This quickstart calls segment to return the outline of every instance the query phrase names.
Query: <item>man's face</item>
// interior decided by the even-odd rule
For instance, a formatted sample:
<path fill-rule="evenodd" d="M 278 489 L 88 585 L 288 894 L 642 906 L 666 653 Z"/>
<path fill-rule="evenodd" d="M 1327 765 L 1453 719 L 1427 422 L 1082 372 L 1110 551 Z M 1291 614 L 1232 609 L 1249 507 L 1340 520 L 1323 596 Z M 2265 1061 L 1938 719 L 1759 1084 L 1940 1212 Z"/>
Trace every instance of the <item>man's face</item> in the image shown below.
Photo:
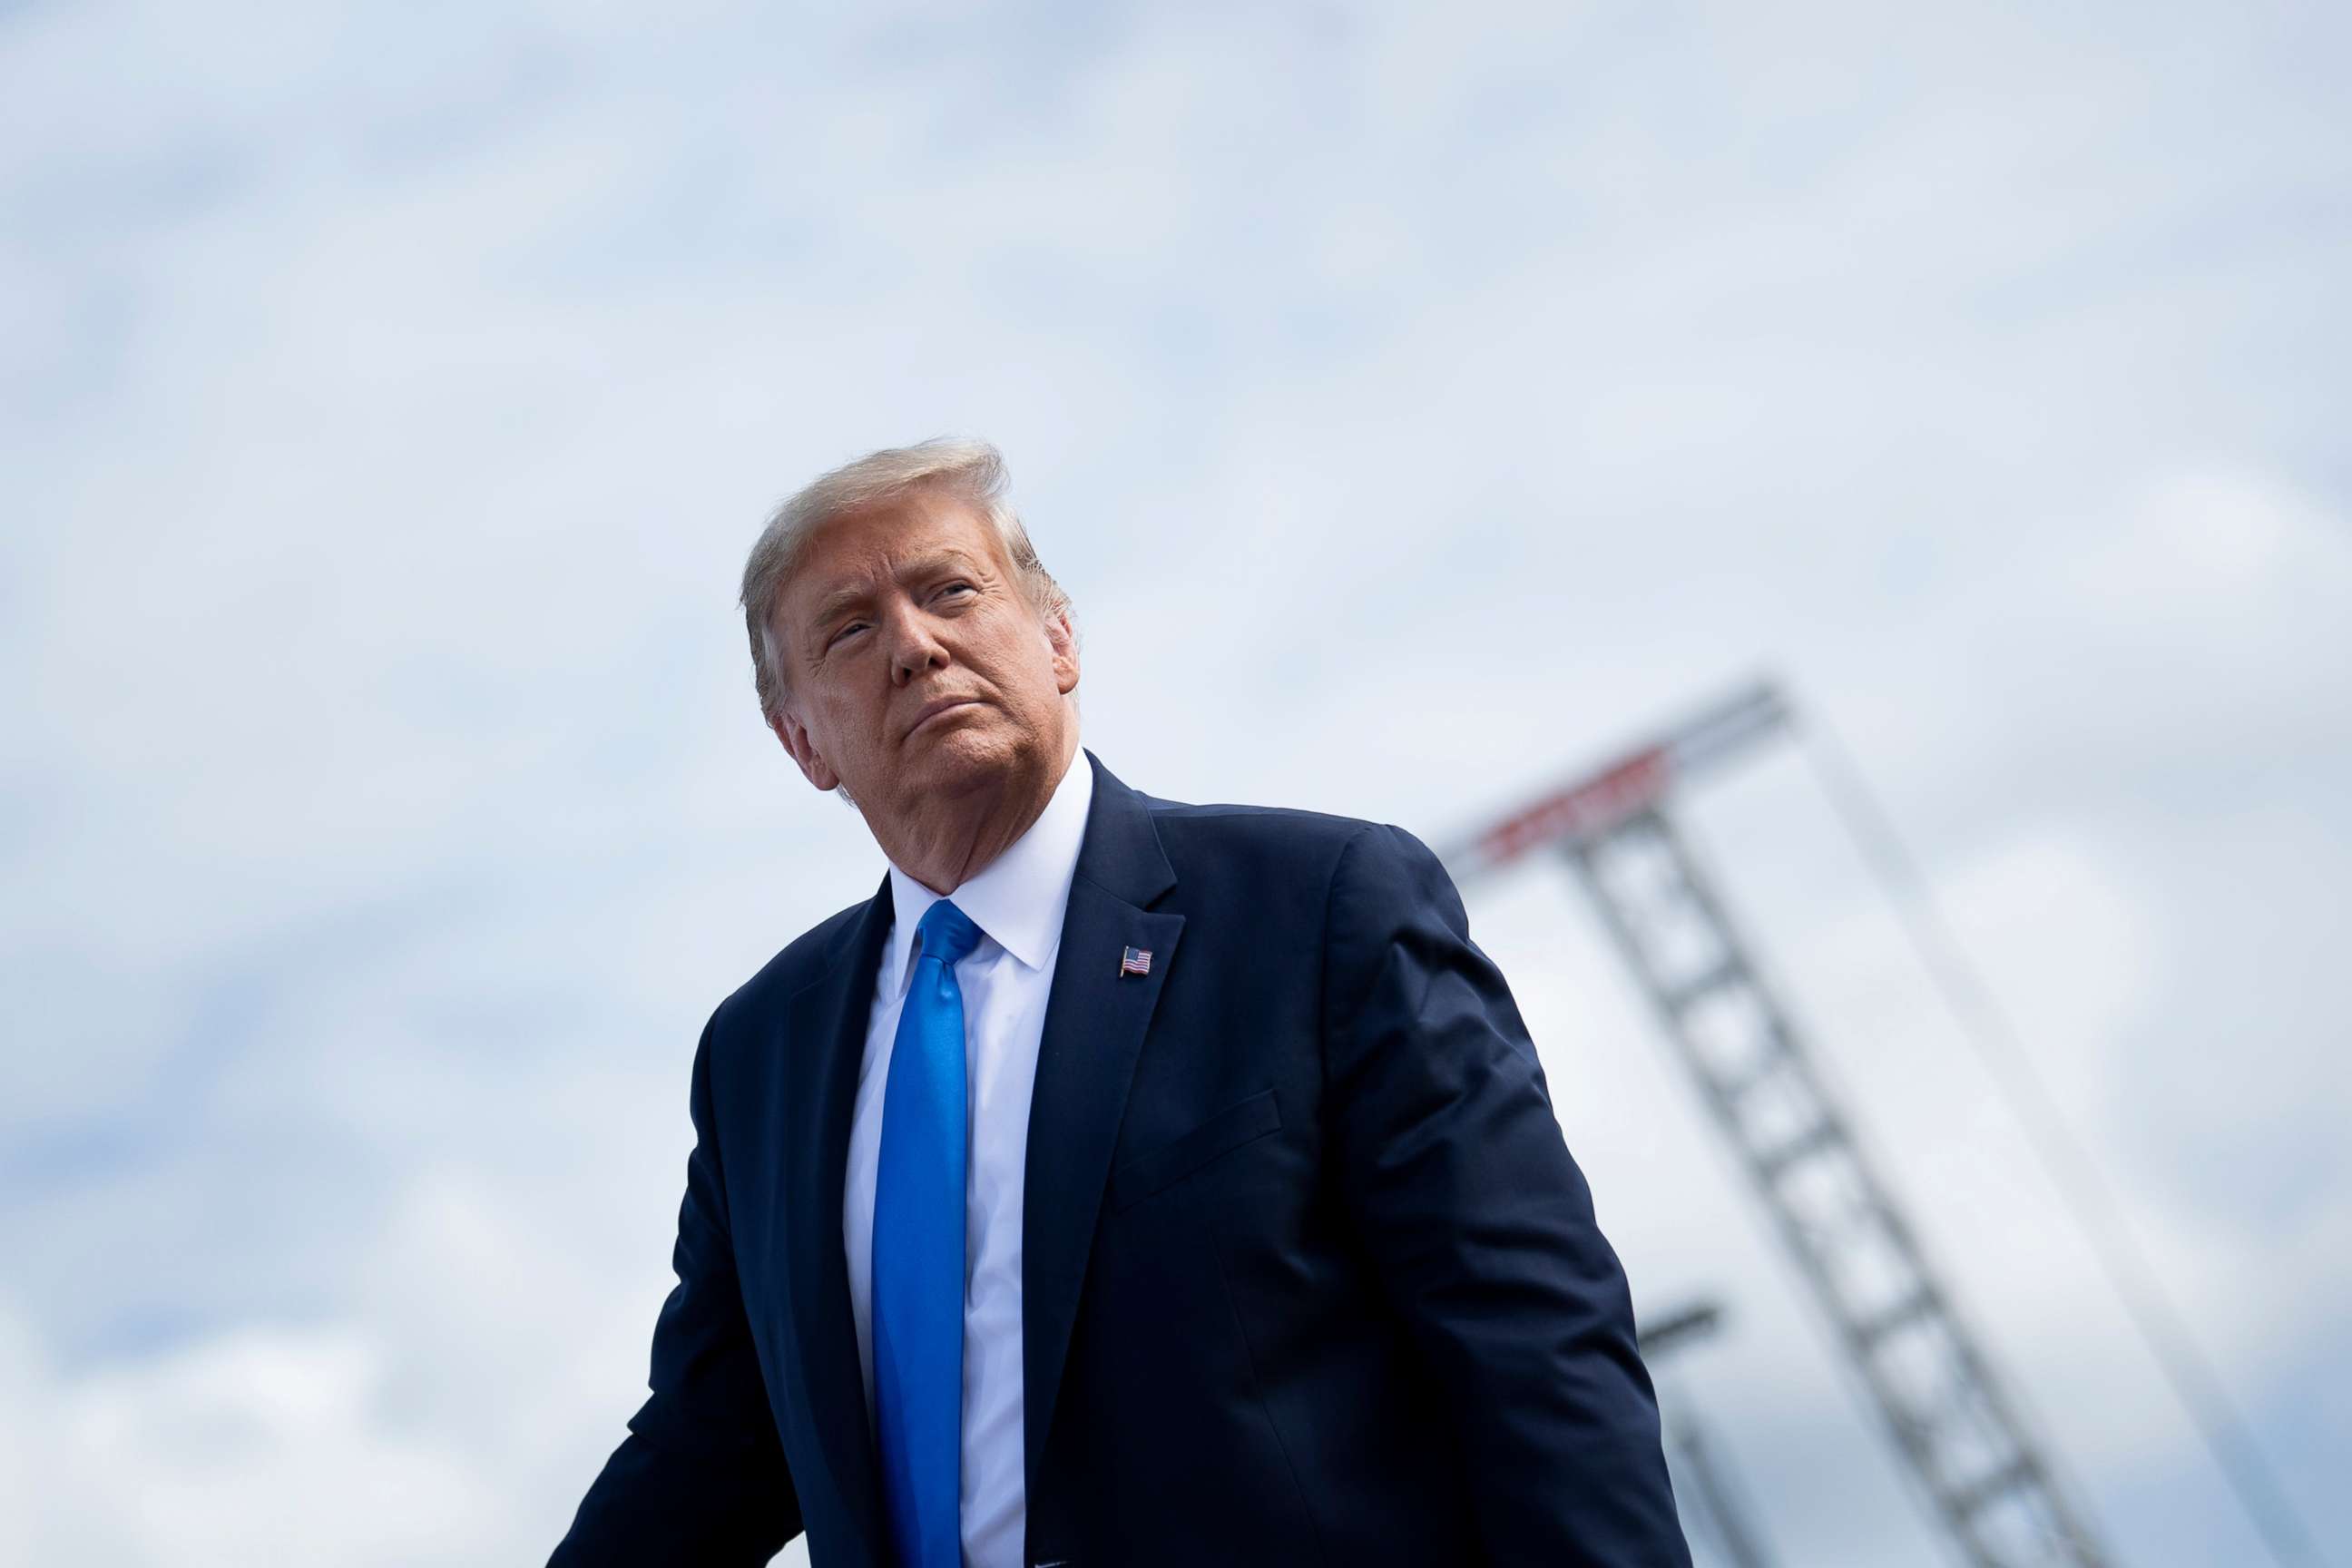
<path fill-rule="evenodd" d="M 1043 618 L 1027 597 L 994 532 L 975 508 L 949 493 L 920 488 L 880 506 L 833 519 L 811 540 L 772 622 L 789 681 L 777 734 L 814 784 L 823 790 L 843 785 L 871 818 L 877 811 L 898 817 L 1059 761 L 1070 719 L 1064 699 L 1078 683 L 1078 658 L 1066 617 Z"/>

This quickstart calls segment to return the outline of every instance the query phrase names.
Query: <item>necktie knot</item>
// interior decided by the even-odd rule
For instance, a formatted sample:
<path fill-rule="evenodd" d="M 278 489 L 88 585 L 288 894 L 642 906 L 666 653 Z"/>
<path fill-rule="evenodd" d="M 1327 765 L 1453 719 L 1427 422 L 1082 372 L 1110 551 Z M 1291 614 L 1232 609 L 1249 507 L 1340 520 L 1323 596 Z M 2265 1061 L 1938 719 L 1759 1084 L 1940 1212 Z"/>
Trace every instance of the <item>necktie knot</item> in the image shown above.
<path fill-rule="evenodd" d="M 982 933 L 976 924 L 950 900 L 942 899 L 933 904 L 918 924 L 921 957 L 936 957 L 950 967 L 975 950 Z"/>

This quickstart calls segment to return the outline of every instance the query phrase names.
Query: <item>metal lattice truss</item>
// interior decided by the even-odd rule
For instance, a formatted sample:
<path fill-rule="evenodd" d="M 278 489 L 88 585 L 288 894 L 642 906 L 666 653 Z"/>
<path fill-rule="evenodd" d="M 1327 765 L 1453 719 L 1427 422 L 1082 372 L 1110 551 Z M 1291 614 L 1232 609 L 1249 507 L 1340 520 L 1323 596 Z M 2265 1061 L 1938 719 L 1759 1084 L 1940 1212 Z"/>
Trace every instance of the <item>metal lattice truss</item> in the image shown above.
<path fill-rule="evenodd" d="M 1447 858 L 1471 873 L 1541 847 L 1557 848 L 1578 872 L 1816 1303 L 1823 1312 L 1911 1476 L 1948 1536 L 1972 1568 L 2103 1568 L 2106 1559 L 2066 1500 L 1891 1194 L 1866 1160 L 1786 1009 L 1772 993 L 1665 808 L 1669 786 L 1679 777 L 1785 722 L 1777 697 L 1760 690 L 1515 816 Z"/>

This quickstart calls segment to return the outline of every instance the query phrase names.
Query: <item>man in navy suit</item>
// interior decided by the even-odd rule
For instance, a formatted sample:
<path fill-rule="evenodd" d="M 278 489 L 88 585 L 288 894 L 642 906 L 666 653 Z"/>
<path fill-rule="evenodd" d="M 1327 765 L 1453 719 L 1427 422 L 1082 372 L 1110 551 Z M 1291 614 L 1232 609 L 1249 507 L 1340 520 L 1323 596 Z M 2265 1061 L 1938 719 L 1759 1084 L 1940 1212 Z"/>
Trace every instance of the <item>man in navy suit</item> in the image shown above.
<path fill-rule="evenodd" d="M 1434 857 L 1401 829 L 1305 812 L 1163 802 L 1128 787 L 1077 744 L 1078 655 L 1068 606 L 1005 500 L 1002 461 L 982 443 L 936 442 L 877 453 L 819 479 L 777 510 L 746 563 L 743 602 L 763 713 L 808 780 L 853 802 L 890 864 L 878 891 L 795 940 L 713 1013 L 693 1058 L 690 1104 L 696 1137 L 646 1402 L 582 1503 L 554 1564 L 761 1563 L 803 1530 L 815 1568 L 1106 1568 L 1132 1564 L 1564 1564 L 1687 1568 L 1624 1279 L 1559 1131 L 1528 1033 Z"/>

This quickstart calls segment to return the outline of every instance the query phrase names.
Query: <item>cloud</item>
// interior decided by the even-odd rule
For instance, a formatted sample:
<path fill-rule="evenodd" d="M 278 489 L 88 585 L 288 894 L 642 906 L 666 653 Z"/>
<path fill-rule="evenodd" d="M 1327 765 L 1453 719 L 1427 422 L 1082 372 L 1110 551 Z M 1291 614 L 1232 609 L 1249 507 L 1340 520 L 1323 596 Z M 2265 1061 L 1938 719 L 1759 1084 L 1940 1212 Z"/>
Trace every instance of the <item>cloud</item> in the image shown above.
<path fill-rule="evenodd" d="M 2334 418 L 2350 354 L 2335 212 L 2352 141 L 2326 73 L 2341 21 L 2194 5 L 2090 14 L 1492 7 L 1473 21 L 1409 8 L 769 15 L 506 5 L 433 19 L 129 5 L 20 8 L 4 19 L 0 439 L 17 524 L 1 532 L 0 804 L 0 1562 L 526 1561 L 551 1541 L 636 1399 L 686 1148 L 685 1059 L 708 1009 L 789 936 L 869 890 L 881 868 L 853 816 L 807 795 L 757 727 L 730 584 L 764 506 L 816 468 L 879 442 L 961 428 L 1003 443 L 1030 524 L 1086 623 L 1087 742 L 1154 794 L 1349 810 L 1442 838 L 1738 679 L 1772 672 L 1855 753 L 2324 1534 L 2352 1434 L 2302 1393 L 2347 1365 L 2352 1181 L 2336 1133 L 2352 717 L 2343 608 L 2352 551 Z M 2244 1555 L 2242 1531 L 1803 773 L 1783 751 L 1709 784 L 1690 819 L 1961 1294 L 2133 1563 Z M 1535 868 L 1472 893 L 1475 928 L 1512 977 L 1643 1307 L 1720 1294 L 1732 1326 L 1679 1368 L 1792 1560 L 1885 1563 L 1933 1551 L 1802 1296 L 1565 879 Z"/>

